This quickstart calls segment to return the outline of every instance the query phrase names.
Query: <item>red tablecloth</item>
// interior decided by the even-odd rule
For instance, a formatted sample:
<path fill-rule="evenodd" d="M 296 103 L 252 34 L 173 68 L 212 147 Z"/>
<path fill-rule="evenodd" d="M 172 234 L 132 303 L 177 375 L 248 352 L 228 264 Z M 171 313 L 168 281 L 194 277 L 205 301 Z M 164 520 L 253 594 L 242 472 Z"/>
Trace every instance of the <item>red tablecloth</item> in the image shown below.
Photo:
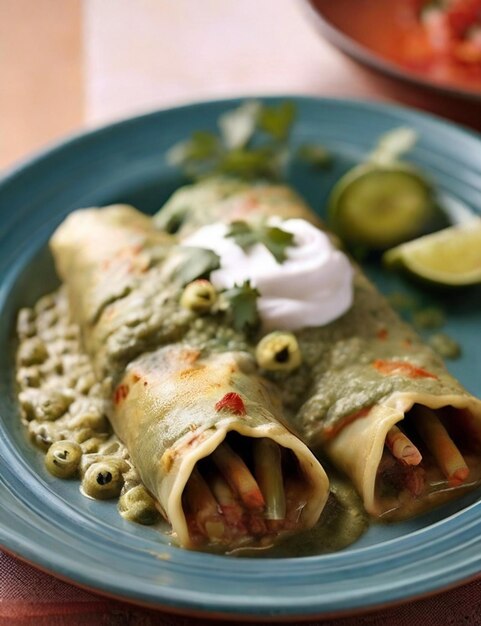
<path fill-rule="evenodd" d="M 185 617 L 149 610 L 97 596 L 51 577 L 12 557 L 0 552 L 0 626 L 150 626 L 155 624 L 177 626 L 201 626 L 215 622 Z M 426 599 L 414 601 L 397 607 L 374 612 L 356 617 L 343 617 L 335 619 L 306 622 L 311 625 L 334 626 L 479 626 L 481 622 L 481 579 L 460 587 Z M 231 623 L 225 619 L 222 623 Z"/>

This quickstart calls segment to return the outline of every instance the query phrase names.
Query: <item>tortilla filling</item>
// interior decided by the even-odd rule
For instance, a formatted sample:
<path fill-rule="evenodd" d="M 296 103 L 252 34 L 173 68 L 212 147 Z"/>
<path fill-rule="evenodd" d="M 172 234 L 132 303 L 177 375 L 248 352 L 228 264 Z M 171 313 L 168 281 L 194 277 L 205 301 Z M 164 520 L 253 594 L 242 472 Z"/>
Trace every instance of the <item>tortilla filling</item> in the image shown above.
<path fill-rule="evenodd" d="M 405 415 L 403 420 L 389 430 L 378 469 L 375 489 L 376 499 L 383 511 L 382 515 L 393 516 L 394 509 L 396 518 L 403 518 L 422 511 L 424 507 L 422 501 L 429 497 L 436 498 L 441 502 L 450 498 L 458 487 L 472 487 L 481 481 L 481 423 L 469 411 L 448 406 L 434 410 L 416 403 Z"/>
<path fill-rule="evenodd" d="M 307 503 L 311 486 L 292 451 L 267 438 L 247 438 L 231 432 L 212 454 L 197 462 L 183 492 L 182 503 L 191 539 L 195 546 L 214 544 L 228 544 L 232 546 L 251 545 L 257 543 L 265 545 L 285 534 L 304 528 L 302 513 Z"/>

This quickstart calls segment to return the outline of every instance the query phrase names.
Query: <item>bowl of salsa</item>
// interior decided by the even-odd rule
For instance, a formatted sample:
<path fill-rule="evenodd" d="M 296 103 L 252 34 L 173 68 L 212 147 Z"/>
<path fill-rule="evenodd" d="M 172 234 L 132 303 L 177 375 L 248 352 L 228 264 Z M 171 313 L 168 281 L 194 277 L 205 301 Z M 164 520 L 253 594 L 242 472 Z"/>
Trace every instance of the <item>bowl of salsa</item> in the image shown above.
<path fill-rule="evenodd" d="M 458 95 L 481 100 L 481 0 L 335 0 L 307 0 L 313 10 L 322 33 L 335 45 L 359 61 L 386 73 Z"/>

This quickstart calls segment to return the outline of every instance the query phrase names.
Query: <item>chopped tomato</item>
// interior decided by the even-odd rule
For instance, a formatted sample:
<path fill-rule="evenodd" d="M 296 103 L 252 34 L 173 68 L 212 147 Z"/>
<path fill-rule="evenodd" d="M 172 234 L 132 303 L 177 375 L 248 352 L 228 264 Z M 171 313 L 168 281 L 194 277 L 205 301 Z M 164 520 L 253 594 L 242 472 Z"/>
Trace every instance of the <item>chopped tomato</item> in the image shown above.
<path fill-rule="evenodd" d="M 115 390 L 114 395 L 114 404 L 117 405 L 121 402 L 128 396 L 129 392 L 129 386 L 124 384 L 120 384 Z"/>
<path fill-rule="evenodd" d="M 373 366 L 383 375 L 403 375 L 412 378 L 430 378 L 437 379 L 438 377 L 426 370 L 404 361 L 393 361 L 377 359 L 373 362 Z"/>
<path fill-rule="evenodd" d="M 225 410 L 235 415 L 246 415 L 246 409 L 243 401 L 241 397 L 236 392 L 230 392 L 226 394 L 225 393 L 224 397 L 215 404 L 215 410 L 220 411 Z"/>

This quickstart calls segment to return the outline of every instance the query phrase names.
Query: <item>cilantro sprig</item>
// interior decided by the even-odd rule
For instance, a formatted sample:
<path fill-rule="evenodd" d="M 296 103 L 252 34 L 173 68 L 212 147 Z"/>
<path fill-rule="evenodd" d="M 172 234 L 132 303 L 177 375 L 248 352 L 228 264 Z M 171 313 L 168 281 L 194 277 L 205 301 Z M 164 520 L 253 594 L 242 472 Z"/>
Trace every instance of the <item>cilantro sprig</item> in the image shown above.
<path fill-rule="evenodd" d="M 259 315 L 257 307 L 257 300 L 260 295 L 259 291 L 247 280 L 241 285 L 235 285 L 231 289 L 225 290 L 222 294 L 222 298 L 227 307 L 227 313 L 231 318 L 234 329 L 239 332 L 247 332 L 255 329 L 259 322 Z"/>
<path fill-rule="evenodd" d="M 213 250 L 196 247 L 178 246 L 175 254 L 170 258 L 165 267 L 165 272 L 175 282 L 183 286 L 199 278 L 205 278 L 209 277 L 210 273 L 220 267 L 220 258 Z"/>
<path fill-rule="evenodd" d="M 247 250 L 256 243 L 261 243 L 269 250 L 279 264 L 283 263 L 286 259 L 286 249 L 290 246 L 294 246 L 294 235 L 276 226 L 270 225 L 264 221 L 256 224 L 252 224 L 238 220 L 231 223 L 225 237 L 233 238 L 237 245 L 241 247 L 243 250 Z"/>
<path fill-rule="evenodd" d="M 316 169 L 325 169 L 331 166 L 332 162 L 332 156 L 326 148 L 319 144 L 304 144 L 298 147 L 297 155 L 298 159 Z"/>
<path fill-rule="evenodd" d="M 219 132 L 205 131 L 197 131 L 187 140 L 173 146 L 166 157 L 172 165 L 180 166 L 188 177 L 197 179 L 213 175 L 229 175 L 247 180 L 262 179 L 276 180 L 281 178 L 289 157 L 288 142 L 290 134 L 296 115 L 295 104 L 287 100 L 277 105 L 266 105 L 256 101 L 247 101 L 235 109 L 227 112 L 220 117 L 218 123 Z"/>

